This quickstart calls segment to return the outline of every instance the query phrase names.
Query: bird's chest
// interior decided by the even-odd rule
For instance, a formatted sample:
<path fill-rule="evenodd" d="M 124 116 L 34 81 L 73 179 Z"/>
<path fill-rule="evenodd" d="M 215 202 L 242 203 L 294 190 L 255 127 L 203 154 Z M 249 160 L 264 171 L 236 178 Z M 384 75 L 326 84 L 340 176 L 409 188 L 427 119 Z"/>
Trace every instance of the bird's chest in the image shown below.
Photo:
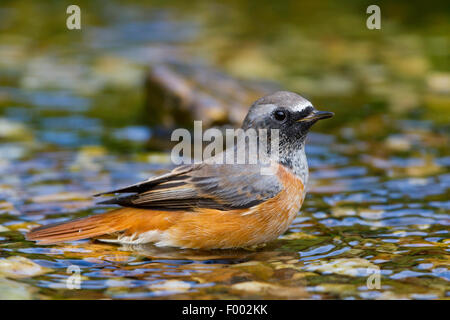
<path fill-rule="evenodd" d="M 305 197 L 305 188 L 303 182 L 300 178 L 285 169 L 284 172 L 280 173 L 280 179 L 283 184 L 283 190 L 276 196 L 258 207 L 259 213 L 258 218 L 264 231 L 263 233 L 269 238 L 275 238 L 286 231 L 300 210 Z"/>
<path fill-rule="evenodd" d="M 259 204 L 247 209 L 241 209 L 226 211 L 211 209 L 203 209 L 193 214 L 186 213 L 181 220 L 165 234 L 164 239 L 160 244 L 180 247 L 209 249 L 214 248 L 228 248 L 250 246 L 273 240 L 286 231 L 299 211 L 303 202 L 305 189 L 302 180 L 290 170 L 280 165 L 276 173 L 283 186 L 281 191 L 275 196 Z"/>

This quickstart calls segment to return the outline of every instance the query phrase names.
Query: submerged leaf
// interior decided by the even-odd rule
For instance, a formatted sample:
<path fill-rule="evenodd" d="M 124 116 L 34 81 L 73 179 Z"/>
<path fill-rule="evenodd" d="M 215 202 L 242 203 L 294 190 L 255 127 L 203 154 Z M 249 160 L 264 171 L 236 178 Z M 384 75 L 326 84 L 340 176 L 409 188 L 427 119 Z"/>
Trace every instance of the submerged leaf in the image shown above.
<path fill-rule="evenodd" d="M 32 277 L 44 274 L 53 270 L 43 267 L 29 259 L 21 256 L 13 256 L 8 258 L 0 259 L 0 276 L 3 276 L 11 278 L 25 278 Z"/>

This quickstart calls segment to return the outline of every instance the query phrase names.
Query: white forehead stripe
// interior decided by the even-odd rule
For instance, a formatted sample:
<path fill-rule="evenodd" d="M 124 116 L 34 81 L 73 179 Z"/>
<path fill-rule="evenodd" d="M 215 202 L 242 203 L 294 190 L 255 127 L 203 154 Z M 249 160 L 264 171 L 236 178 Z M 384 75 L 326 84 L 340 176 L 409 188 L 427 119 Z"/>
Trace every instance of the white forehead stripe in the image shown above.
<path fill-rule="evenodd" d="M 307 108 L 308 107 L 312 107 L 312 103 L 305 99 L 304 100 L 299 102 L 299 103 L 292 107 L 293 110 L 300 112 Z"/>

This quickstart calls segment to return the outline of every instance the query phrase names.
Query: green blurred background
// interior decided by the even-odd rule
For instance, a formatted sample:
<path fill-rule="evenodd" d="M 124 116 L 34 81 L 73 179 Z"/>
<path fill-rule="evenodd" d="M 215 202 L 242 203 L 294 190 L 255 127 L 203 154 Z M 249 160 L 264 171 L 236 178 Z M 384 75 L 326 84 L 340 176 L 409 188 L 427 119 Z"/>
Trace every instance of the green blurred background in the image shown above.
<path fill-rule="evenodd" d="M 80 6 L 82 30 L 66 29 L 66 9 L 73 1 L 44 1 L 2 0 L 0 4 L 0 298 L 188 298 L 211 299 L 262 298 L 437 299 L 449 297 L 450 153 L 450 79 L 449 56 L 450 12 L 447 1 L 236 1 L 75 1 Z M 63 221 L 109 210 L 95 205 L 90 195 L 100 191 L 137 182 L 171 167 L 166 139 L 156 147 L 148 142 L 162 130 L 148 108 L 146 78 L 157 65 L 174 64 L 216 70 L 230 79 L 235 97 L 246 94 L 246 84 L 256 83 L 297 92 L 310 99 L 317 108 L 336 112 L 335 119 L 318 124 L 309 137 L 307 151 L 311 173 L 309 192 L 303 208 L 286 235 L 264 251 L 206 254 L 194 252 L 153 250 L 136 251 L 105 244 L 82 242 L 43 247 L 24 240 L 23 234 L 36 225 Z M 83 290 L 67 290 L 61 282 L 68 277 L 66 267 L 74 264 L 82 268 Z M 366 29 L 366 8 L 373 3 L 381 7 L 381 30 Z M 381 290 L 366 289 L 366 268 L 377 266 L 382 270 Z M 216 78 L 203 78 L 203 90 L 214 97 L 231 88 L 209 88 Z M 188 67 L 183 76 L 187 83 L 193 82 Z M 261 291 L 261 281 L 272 286 Z"/>

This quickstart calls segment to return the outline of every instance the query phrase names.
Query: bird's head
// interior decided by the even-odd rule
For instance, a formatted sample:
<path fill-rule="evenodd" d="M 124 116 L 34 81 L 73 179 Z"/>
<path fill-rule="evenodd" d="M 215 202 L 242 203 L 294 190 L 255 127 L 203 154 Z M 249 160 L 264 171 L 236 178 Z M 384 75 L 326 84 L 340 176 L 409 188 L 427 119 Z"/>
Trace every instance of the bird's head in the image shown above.
<path fill-rule="evenodd" d="M 329 118 L 334 115 L 332 112 L 316 110 L 310 102 L 296 93 L 285 91 L 279 91 L 261 98 L 256 101 L 251 107 L 241 127 L 245 130 L 252 128 L 256 130 L 261 129 L 267 129 L 268 133 L 272 129 L 279 130 L 280 143 L 284 145 L 287 142 L 293 145 L 299 145 L 304 143 L 307 134 L 312 125 L 319 120 Z"/>

